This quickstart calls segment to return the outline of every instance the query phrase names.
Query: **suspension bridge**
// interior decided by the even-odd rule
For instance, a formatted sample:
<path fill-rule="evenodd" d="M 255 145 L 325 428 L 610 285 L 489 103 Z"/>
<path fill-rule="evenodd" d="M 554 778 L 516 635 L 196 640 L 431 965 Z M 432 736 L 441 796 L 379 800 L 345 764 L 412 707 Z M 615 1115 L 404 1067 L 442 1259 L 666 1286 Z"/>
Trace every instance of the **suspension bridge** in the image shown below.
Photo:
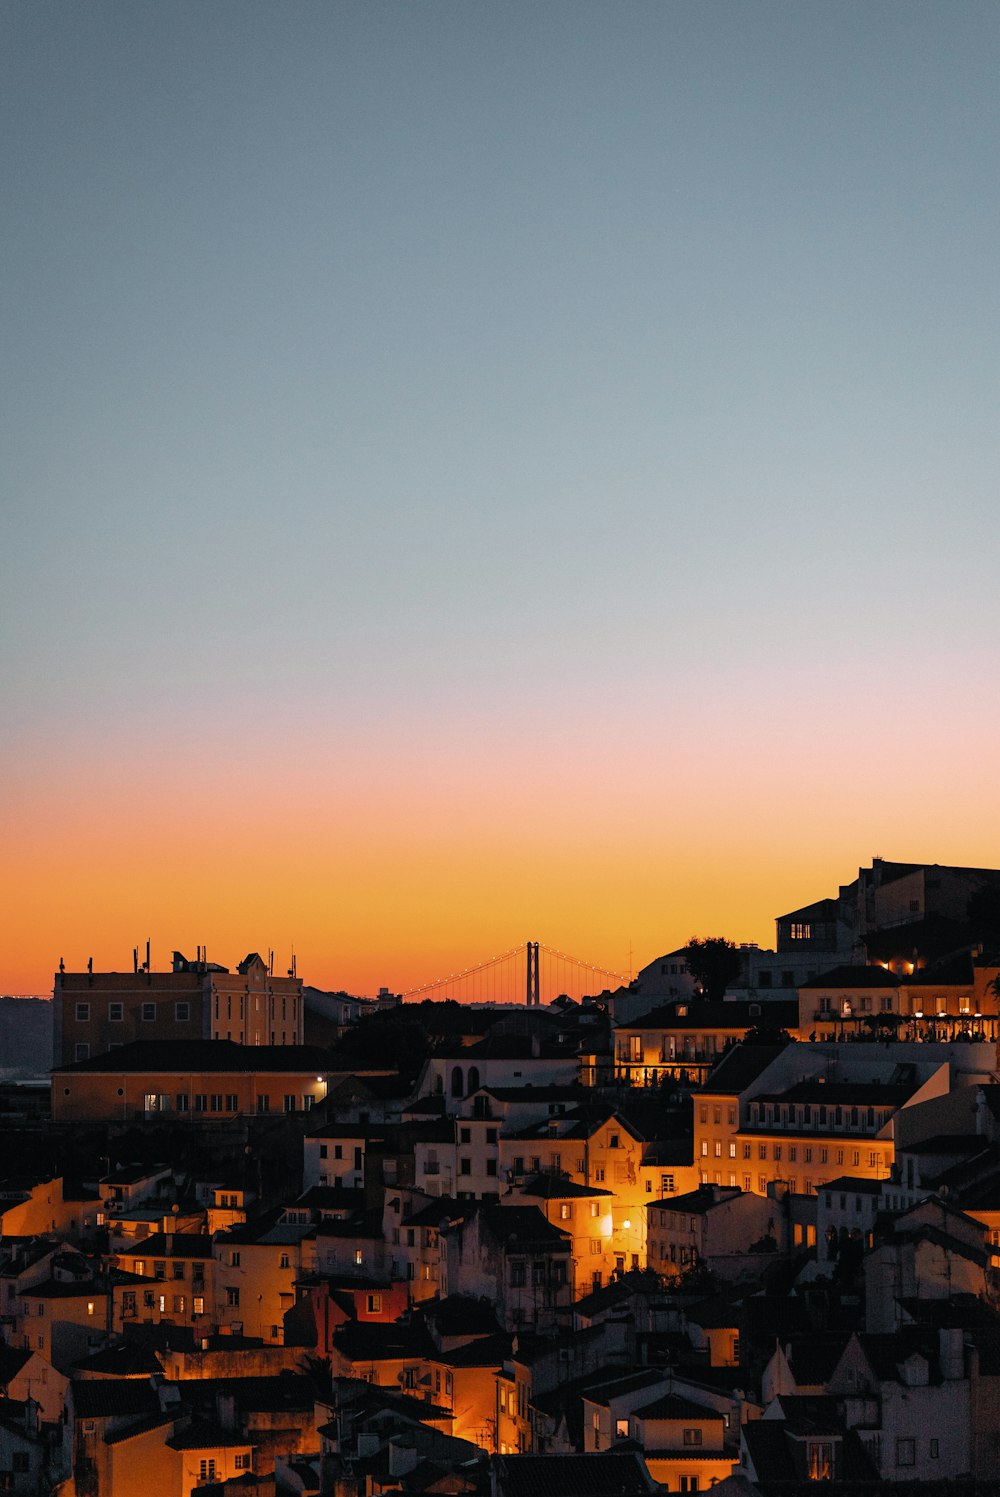
<path fill-rule="evenodd" d="M 530 1007 L 538 1006 L 562 995 L 578 1000 L 627 983 L 630 979 L 624 975 L 535 941 L 529 941 L 456 972 L 436 978 L 402 994 L 407 999 L 435 998 L 480 1003 L 525 1003 Z"/>

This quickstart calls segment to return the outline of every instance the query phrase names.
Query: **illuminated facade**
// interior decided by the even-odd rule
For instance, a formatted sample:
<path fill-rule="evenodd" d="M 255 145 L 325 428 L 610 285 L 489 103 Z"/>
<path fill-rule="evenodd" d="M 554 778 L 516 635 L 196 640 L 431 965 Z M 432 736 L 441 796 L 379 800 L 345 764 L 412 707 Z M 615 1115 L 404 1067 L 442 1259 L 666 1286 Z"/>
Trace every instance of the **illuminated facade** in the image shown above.
<path fill-rule="evenodd" d="M 277 977 L 257 952 L 252 952 L 239 963 L 235 972 L 203 959 L 191 961 L 175 951 L 171 972 L 137 969 L 131 973 L 57 972 L 54 979 L 53 1002 L 54 1063 L 58 1066 L 86 1060 L 131 1043 L 205 1039 L 221 1039 L 249 1045 L 302 1045 L 304 1032 L 304 1004 L 301 979 L 296 976 Z"/>

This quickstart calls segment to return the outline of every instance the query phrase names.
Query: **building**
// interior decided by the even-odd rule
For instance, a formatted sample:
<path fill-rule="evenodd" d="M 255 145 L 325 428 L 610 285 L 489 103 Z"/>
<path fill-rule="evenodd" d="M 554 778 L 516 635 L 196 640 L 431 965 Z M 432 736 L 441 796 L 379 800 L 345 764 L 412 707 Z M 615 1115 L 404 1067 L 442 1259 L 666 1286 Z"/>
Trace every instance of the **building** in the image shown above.
<path fill-rule="evenodd" d="M 55 974 L 53 996 L 53 1064 L 58 1067 L 98 1056 L 130 1043 L 204 1039 L 226 1039 L 246 1045 L 301 1045 L 304 1033 L 304 1005 L 301 980 L 297 976 L 275 977 L 272 960 L 266 963 L 257 952 L 250 952 L 233 972 L 202 957 L 192 962 L 175 950 L 170 972 L 156 972 L 146 963 L 140 968 L 136 951 L 133 972 L 60 971 Z"/>
<path fill-rule="evenodd" d="M 160 1042 L 138 1042 L 83 1060 L 53 1069 L 52 1116 L 56 1122 L 89 1121 L 131 1121 L 162 1117 L 186 1124 L 217 1123 L 243 1115 L 306 1112 L 326 1097 L 326 1053 L 307 1046 L 250 1046 L 224 1040 L 177 1040 Z"/>

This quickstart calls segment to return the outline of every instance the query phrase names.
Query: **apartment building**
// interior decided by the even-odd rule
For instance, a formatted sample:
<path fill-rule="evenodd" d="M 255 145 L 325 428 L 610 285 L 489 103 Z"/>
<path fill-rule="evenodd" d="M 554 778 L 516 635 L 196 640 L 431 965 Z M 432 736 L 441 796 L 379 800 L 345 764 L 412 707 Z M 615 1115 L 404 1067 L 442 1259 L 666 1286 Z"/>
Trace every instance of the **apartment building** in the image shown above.
<path fill-rule="evenodd" d="M 256 952 L 249 953 L 233 971 L 200 957 L 192 962 L 179 952 L 174 952 L 171 971 L 155 971 L 146 963 L 140 969 L 136 953 L 133 972 L 60 971 L 55 974 L 53 992 L 53 1063 L 57 1067 L 92 1058 L 137 1041 L 151 1042 L 216 1039 L 257 1046 L 302 1044 L 304 1035 L 304 1004 L 301 978 L 274 976 L 273 967 Z"/>

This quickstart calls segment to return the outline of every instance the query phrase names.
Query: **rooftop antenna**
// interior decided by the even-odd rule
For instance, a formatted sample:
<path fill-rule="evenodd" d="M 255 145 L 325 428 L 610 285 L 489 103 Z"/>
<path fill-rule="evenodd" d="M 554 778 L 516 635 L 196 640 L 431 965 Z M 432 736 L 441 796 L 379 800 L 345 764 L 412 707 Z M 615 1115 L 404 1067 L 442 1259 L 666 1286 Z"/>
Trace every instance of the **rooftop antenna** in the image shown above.
<path fill-rule="evenodd" d="M 138 944 L 133 949 L 133 953 L 134 973 L 137 974 L 139 969 L 138 955 L 139 951 Z"/>
<path fill-rule="evenodd" d="M 147 938 L 146 945 L 146 952 L 145 969 L 147 973 L 151 973 L 151 943 L 149 938 Z"/>

